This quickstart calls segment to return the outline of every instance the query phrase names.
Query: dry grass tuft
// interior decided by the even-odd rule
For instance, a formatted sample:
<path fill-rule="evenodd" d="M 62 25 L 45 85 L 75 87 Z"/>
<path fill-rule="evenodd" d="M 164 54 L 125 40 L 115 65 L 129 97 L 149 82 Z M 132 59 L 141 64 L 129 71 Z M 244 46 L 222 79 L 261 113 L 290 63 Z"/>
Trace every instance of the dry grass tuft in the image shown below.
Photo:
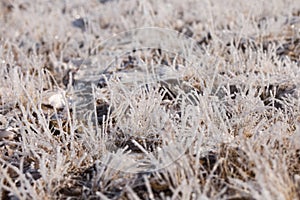
<path fill-rule="evenodd" d="M 0 199 L 238 199 L 300 199 L 300 104 L 299 100 L 300 86 L 300 5 L 296 1 L 274 0 L 270 2 L 246 1 L 170 1 L 158 2 L 152 1 L 84 0 L 47 2 L 41 1 L 12 0 L 0 2 Z"/>

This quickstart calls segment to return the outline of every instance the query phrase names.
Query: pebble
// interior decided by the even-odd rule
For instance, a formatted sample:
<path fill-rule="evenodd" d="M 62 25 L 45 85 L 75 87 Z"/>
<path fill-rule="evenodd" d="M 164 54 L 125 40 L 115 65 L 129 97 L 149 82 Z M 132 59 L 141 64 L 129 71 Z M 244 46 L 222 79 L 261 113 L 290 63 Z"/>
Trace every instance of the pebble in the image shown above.
<path fill-rule="evenodd" d="M 53 92 L 47 92 L 43 99 L 43 103 L 44 105 L 48 105 L 54 108 L 59 109 L 63 109 L 65 107 L 66 103 L 65 91 L 58 92 L 60 91 L 55 92 L 51 91 Z"/>
<path fill-rule="evenodd" d="M 86 23 L 84 19 L 80 17 L 81 18 L 78 18 L 72 21 L 72 25 L 77 28 L 79 28 L 83 31 L 87 30 L 86 29 Z"/>
<path fill-rule="evenodd" d="M 113 0 L 100 0 L 98 1 L 102 4 L 105 4 Z"/>

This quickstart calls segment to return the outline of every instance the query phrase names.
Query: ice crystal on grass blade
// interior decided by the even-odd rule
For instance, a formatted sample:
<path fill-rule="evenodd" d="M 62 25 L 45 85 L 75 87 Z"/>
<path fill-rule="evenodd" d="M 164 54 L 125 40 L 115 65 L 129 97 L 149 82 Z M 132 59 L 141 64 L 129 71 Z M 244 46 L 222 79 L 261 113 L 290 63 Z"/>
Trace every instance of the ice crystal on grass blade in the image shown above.
<path fill-rule="evenodd" d="M 299 52 L 300 8 L 298 1 L 275 0 L 271 2 L 231 0 L 208 2 L 191 0 L 187 2 L 166 0 L 162 2 L 129 0 L 125 1 L 86 1 L 78 0 L 49 2 L 17 0 L 0 3 L 0 199 L 219 199 L 300 199 L 300 192 L 300 152 Z"/>

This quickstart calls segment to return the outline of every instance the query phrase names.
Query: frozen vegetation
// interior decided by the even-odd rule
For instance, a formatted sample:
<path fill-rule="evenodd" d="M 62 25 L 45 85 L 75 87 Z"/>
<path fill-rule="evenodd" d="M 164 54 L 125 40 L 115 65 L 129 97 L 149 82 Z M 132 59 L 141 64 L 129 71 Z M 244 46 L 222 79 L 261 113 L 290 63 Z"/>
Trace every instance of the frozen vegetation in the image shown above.
<path fill-rule="evenodd" d="M 148 0 L 92 0 L 88 1 L 2 0 L 0 5 L 0 199 L 236 199 L 291 200 L 300 198 L 300 2 L 290 0 L 254 1 L 230 0 L 225 1 L 169 0 L 160 1 Z"/>

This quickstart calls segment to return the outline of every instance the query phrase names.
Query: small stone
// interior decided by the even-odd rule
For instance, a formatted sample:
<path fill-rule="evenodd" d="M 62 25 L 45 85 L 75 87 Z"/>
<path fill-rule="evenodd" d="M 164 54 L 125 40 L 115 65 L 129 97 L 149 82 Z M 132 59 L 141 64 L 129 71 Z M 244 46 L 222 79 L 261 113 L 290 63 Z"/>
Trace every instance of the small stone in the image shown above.
<path fill-rule="evenodd" d="M 49 101 L 50 105 L 51 105 L 55 108 L 63 108 L 65 106 L 65 102 L 63 98 L 63 95 L 61 94 L 56 94 L 52 95 L 49 99 Z"/>
<path fill-rule="evenodd" d="M 86 23 L 84 19 L 80 17 L 81 18 L 78 18 L 73 21 L 72 20 L 72 25 L 77 28 L 79 28 L 83 31 L 87 30 L 86 29 Z"/>
<path fill-rule="evenodd" d="M 102 4 L 104 4 L 108 2 L 113 1 L 111 0 L 100 0 L 98 1 Z"/>
<path fill-rule="evenodd" d="M 52 92 L 46 93 L 46 94 L 43 99 L 43 104 L 49 106 L 50 106 L 57 109 L 62 109 L 64 108 L 66 104 L 65 99 L 66 99 L 65 96 L 65 91 L 61 91 L 63 92 Z"/>
<path fill-rule="evenodd" d="M 180 19 L 176 20 L 176 22 L 175 28 L 179 29 L 177 30 L 183 29 L 181 28 L 185 25 L 184 24 L 183 20 Z"/>

